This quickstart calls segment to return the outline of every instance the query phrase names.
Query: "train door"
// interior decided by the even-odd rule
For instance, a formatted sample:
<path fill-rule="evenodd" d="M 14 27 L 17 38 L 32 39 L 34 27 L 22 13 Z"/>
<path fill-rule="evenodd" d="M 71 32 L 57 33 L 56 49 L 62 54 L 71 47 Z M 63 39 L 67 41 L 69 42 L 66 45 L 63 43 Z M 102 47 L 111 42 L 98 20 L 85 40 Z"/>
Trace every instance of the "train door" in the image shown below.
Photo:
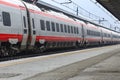
<path fill-rule="evenodd" d="M 87 36 L 85 29 L 86 31 L 86 28 L 83 24 L 81 29 L 82 33 L 82 45 L 85 46 L 86 46 L 86 41 L 87 43 L 86 38 L 86 34 Z"/>
<path fill-rule="evenodd" d="M 27 37 L 27 40 L 26 38 L 24 42 L 23 40 L 24 45 L 26 41 L 26 49 L 32 49 L 34 46 L 36 38 L 36 32 L 35 27 L 35 23 L 34 10 L 33 9 L 35 8 L 31 8 L 33 7 L 27 4 L 23 3 L 25 7 L 26 11 L 26 16 L 27 14 L 26 18 L 27 16 L 27 22 L 26 22 L 28 27 L 26 28 L 28 29 L 24 29 L 24 33 L 27 33 L 28 31 L 28 34 L 25 38 Z M 25 37 L 25 34 L 24 35 Z"/>
<path fill-rule="evenodd" d="M 22 27 L 23 32 L 23 36 L 21 45 L 21 49 L 26 49 L 27 45 L 26 47 L 28 39 L 28 37 L 29 30 L 28 29 L 28 22 L 27 11 L 25 10 L 21 10 L 21 13 L 22 17 L 21 15 L 22 21 L 23 29 Z"/>
<path fill-rule="evenodd" d="M 81 29 L 82 33 L 82 37 L 84 41 L 85 36 L 85 32 L 83 24 Z"/>
<path fill-rule="evenodd" d="M 102 42 L 101 40 L 102 43 L 100 44 L 103 44 L 104 40 L 103 36 L 104 38 L 104 35 L 102 29 L 101 30 L 101 36 Z"/>
<path fill-rule="evenodd" d="M 36 26 L 35 23 L 36 23 L 35 19 L 36 21 L 34 12 L 32 12 L 30 13 L 30 17 L 31 29 L 31 43 L 30 44 L 31 48 L 34 47 L 36 39 Z"/>

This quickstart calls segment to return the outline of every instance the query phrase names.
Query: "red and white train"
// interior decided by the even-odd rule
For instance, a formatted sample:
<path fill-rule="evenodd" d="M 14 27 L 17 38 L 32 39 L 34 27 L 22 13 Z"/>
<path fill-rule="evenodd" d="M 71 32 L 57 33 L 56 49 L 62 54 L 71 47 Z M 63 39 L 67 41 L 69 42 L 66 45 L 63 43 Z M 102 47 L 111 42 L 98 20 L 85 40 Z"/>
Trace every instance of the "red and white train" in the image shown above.
<path fill-rule="evenodd" d="M 119 43 L 120 41 L 120 34 L 116 32 L 97 26 L 90 23 L 86 23 L 83 21 L 79 20 L 75 18 L 74 19 L 62 13 L 59 13 L 52 10 L 44 10 L 40 8 L 35 5 L 27 3 L 21 0 L 0 0 L 0 56 L 11 55 L 16 53 L 16 52 L 28 50 L 43 51 L 46 49 L 53 48 L 73 47 L 77 47 L 76 46 L 80 47 L 90 45 L 99 45 L 108 44 Z"/>

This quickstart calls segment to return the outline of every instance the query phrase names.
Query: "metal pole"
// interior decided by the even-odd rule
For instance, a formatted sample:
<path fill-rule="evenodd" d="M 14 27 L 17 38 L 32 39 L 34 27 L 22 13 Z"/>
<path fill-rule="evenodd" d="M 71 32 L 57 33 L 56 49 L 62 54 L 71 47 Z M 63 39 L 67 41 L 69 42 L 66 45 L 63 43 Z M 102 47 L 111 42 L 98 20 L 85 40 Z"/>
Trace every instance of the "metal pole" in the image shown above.
<path fill-rule="evenodd" d="M 77 17 L 79 14 L 79 9 L 77 5 Z"/>

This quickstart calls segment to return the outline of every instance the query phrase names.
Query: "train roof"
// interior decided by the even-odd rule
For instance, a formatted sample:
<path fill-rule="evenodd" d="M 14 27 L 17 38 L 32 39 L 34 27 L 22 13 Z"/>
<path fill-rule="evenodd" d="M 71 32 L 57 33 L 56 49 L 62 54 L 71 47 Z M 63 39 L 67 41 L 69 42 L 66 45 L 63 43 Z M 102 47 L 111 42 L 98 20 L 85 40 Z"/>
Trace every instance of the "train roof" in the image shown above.
<path fill-rule="evenodd" d="M 0 0 L 6 2 L 12 4 L 10 3 L 22 6 L 24 6 L 21 1 L 22 0 Z"/>
<path fill-rule="evenodd" d="M 87 19 L 80 16 L 78 16 L 70 12 L 55 6 L 47 3 L 40 0 L 38 0 L 36 4 L 36 6 L 40 7 L 38 8 L 43 8 L 48 10 L 52 10 L 57 12 L 62 13 L 70 17 L 71 18 L 76 18 L 76 19 L 84 21 L 86 23 L 90 23 L 100 27 L 102 27 L 112 31 L 116 32 L 118 31 L 115 31 L 105 27 L 102 25 L 95 23 L 92 21 Z M 32 3 L 32 1 L 28 0 L 22 0 L 26 2 Z M 118 33 L 119 33 L 120 32 L 118 32 Z"/>

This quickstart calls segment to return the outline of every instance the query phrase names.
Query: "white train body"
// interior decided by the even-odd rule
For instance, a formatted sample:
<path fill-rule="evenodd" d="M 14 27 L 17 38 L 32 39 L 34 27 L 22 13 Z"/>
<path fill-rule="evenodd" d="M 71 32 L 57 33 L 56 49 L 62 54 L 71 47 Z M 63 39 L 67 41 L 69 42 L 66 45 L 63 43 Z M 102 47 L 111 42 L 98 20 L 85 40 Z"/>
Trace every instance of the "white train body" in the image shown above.
<path fill-rule="evenodd" d="M 32 50 L 40 50 L 45 48 L 68 47 L 76 46 L 93 45 L 98 44 L 96 45 L 104 44 L 119 43 L 120 41 L 120 34 L 98 26 L 94 25 L 90 23 L 86 23 L 80 20 L 71 18 L 69 16 L 62 14 L 64 13 L 60 13 L 50 10 L 43 10 L 35 5 L 24 2 L 20 0 L 0 0 L 0 42 L 1 50 L 5 50 L 6 49 L 11 48 L 10 46 L 12 45 L 12 49 L 23 50 L 29 49 Z M 2 51 L 1 54 L 3 54 Z"/>

